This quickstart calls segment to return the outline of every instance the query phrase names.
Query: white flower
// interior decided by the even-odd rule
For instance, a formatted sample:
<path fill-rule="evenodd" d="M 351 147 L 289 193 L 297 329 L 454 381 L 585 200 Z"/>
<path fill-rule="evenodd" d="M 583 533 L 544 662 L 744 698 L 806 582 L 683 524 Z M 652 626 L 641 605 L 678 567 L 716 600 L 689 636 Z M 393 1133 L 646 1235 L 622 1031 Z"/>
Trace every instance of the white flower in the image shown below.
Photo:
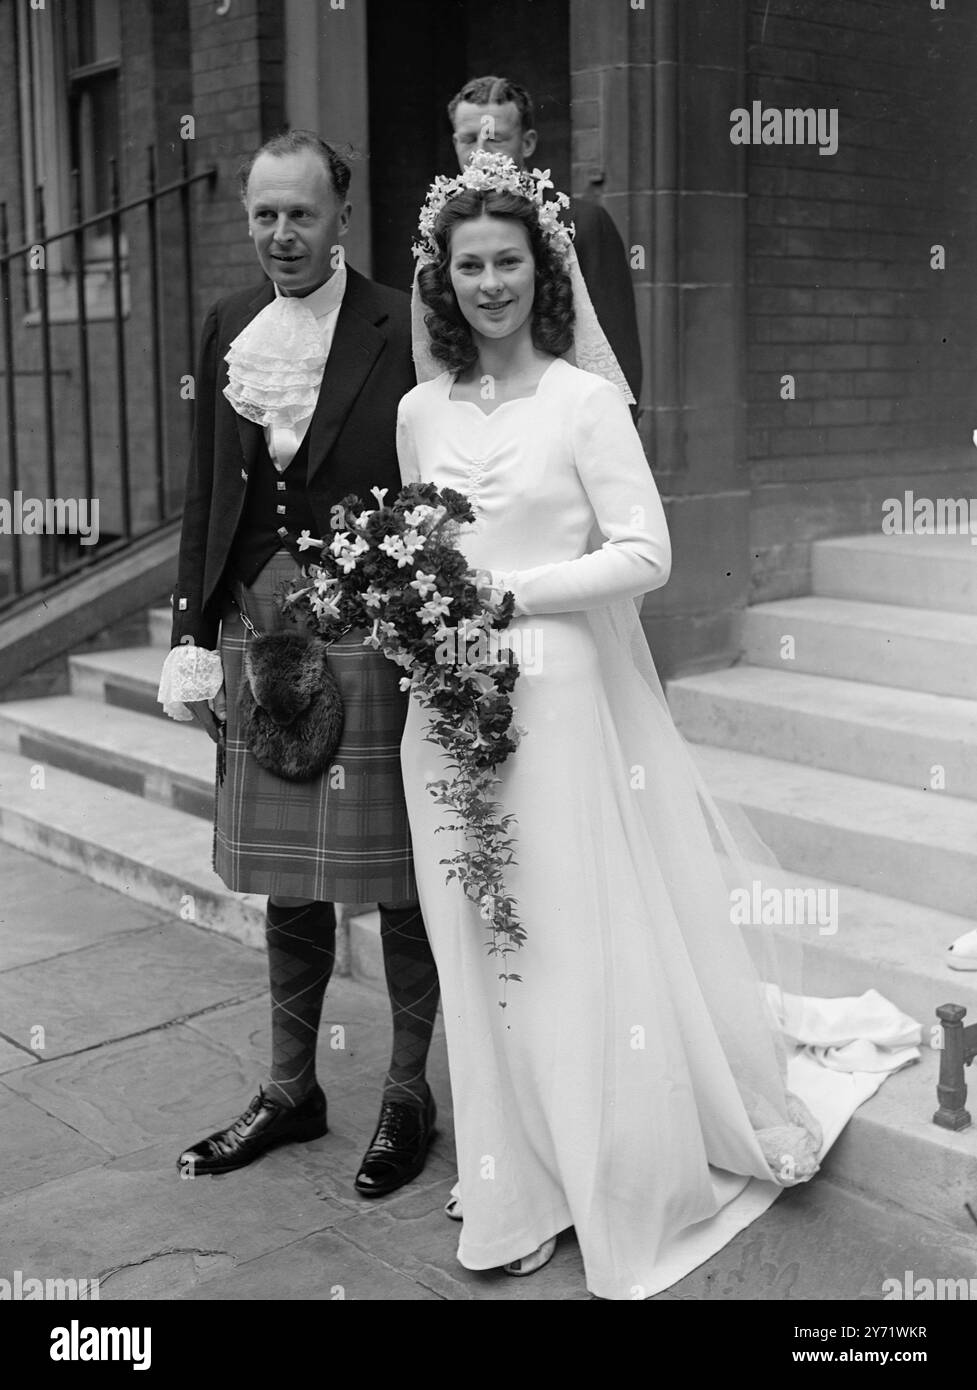
<path fill-rule="evenodd" d="M 407 676 L 400 678 L 398 685 L 401 692 L 406 693 L 411 690 L 413 684 L 413 680 L 411 676 Z"/>
<path fill-rule="evenodd" d="M 326 544 L 324 540 L 316 538 L 312 538 L 308 530 L 305 529 L 301 531 L 297 541 L 297 547 L 301 551 L 314 547 L 324 549 Z"/>
<path fill-rule="evenodd" d="M 418 570 L 415 578 L 408 587 L 414 588 L 422 599 L 427 597 L 427 594 L 436 590 L 436 575 L 432 573 L 428 574 Z"/>
<path fill-rule="evenodd" d="M 435 509 L 426 504 L 419 504 L 418 506 L 405 512 L 404 517 L 406 524 L 410 527 L 417 527 L 423 524 L 424 521 L 435 514 Z"/>
<path fill-rule="evenodd" d="M 412 528 L 406 532 L 402 539 L 403 546 L 409 560 L 412 560 L 417 553 L 423 550 L 425 542 L 425 538 L 417 530 Z"/>
<path fill-rule="evenodd" d="M 417 545 L 409 546 L 405 537 L 392 535 L 384 538 L 378 548 L 397 561 L 398 568 L 403 568 L 410 564 L 415 550 L 421 547 Z"/>
<path fill-rule="evenodd" d="M 372 495 L 377 499 L 378 507 L 382 508 L 384 505 L 384 500 L 389 489 L 375 487 L 370 490 Z"/>
<path fill-rule="evenodd" d="M 361 536 L 357 535 L 350 541 L 348 532 L 338 532 L 334 538 L 330 549 L 343 572 L 347 574 L 356 568 L 357 561 L 359 556 L 370 549 L 369 543 Z"/>
<path fill-rule="evenodd" d="M 340 610 L 337 603 L 330 597 L 320 594 L 313 594 L 310 598 L 310 604 L 317 617 L 327 616 L 337 620 L 340 616 Z"/>
<path fill-rule="evenodd" d="M 420 614 L 423 623 L 434 624 L 438 618 L 448 615 L 448 610 L 454 600 L 449 597 L 443 597 L 436 589 L 432 598 L 421 607 Z"/>
<path fill-rule="evenodd" d="M 379 625 L 375 620 L 371 634 L 363 639 L 363 644 L 376 650 L 380 648 L 381 642 L 377 630 Z"/>

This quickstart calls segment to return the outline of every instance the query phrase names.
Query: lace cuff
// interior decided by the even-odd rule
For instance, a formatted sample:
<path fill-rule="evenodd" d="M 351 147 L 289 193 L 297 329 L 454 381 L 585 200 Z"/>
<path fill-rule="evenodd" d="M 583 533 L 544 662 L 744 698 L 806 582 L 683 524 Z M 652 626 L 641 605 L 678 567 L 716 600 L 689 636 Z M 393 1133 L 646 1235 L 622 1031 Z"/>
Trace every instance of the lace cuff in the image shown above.
<path fill-rule="evenodd" d="M 163 706 L 164 712 L 177 721 L 188 722 L 194 717 L 186 706 L 188 702 L 213 699 L 219 692 L 223 684 L 223 670 L 219 652 L 209 650 L 190 644 L 182 644 L 172 648 L 163 663 L 157 699 Z"/>

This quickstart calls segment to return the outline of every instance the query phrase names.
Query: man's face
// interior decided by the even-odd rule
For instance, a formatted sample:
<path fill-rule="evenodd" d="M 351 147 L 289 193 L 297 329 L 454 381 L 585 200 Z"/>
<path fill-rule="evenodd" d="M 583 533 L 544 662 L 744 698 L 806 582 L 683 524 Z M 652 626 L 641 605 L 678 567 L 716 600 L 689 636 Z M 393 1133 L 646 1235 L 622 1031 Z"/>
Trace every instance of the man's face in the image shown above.
<path fill-rule="evenodd" d="M 521 168 L 536 149 L 537 137 L 535 130 L 523 130 L 518 109 L 515 103 L 478 105 L 462 100 L 455 109 L 453 141 L 460 169 L 464 169 L 474 152 L 482 149 L 507 155 Z"/>
<path fill-rule="evenodd" d="M 248 180 L 246 200 L 250 233 L 262 268 L 285 295 L 305 296 L 329 279 L 340 262 L 335 250 L 347 229 L 351 207 L 341 202 L 333 187 L 331 176 L 324 162 L 309 148 L 283 156 L 264 154 L 256 159 Z"/>

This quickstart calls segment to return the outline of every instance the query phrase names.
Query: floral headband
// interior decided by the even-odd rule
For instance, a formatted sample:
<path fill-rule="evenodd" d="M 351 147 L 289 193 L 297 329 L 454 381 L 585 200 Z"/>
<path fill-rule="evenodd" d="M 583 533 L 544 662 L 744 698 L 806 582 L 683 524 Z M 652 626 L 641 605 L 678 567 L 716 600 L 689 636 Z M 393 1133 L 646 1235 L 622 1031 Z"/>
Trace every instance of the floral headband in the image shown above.
<path fill-rule="evenodd" d="M 565 257 L 570 250 L 575 225 L 562 223 L 559 211 L 569 208 L 570 200 L 564 193 L 558 191 L 552 199 L 545 198 L 546 191 L 555 188 L 549 177 L 550 170 L 521 171 L 509 156 L 480 149 L 474 153 L 464 170 L 454 178 L 439 176 L 429 188 L 419 219 L 419 239 L 413 244 L 412 251 L 419 264 L 437 260 L 439 254 L 434 234 L 436 220 L 449 200 L 465 191 L 503 191 L 525 198 L 536 206 L 540 229 L 544 237 Z"/>

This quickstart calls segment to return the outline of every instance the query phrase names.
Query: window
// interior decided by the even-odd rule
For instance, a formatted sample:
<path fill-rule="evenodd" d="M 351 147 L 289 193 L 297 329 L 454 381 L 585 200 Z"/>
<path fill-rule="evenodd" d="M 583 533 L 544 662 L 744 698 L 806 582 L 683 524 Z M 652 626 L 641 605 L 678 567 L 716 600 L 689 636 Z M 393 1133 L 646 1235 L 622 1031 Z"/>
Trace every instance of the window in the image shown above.
<path fill-rule="evenodd" d="M 77 195 L 83 219 L 109 206 L 111 194 L 111 159 L 120 157 L 121 0 L 62 0 L 36 9 L 28 0 L 16 0 L 22 173 L 24 220 L 28 243 L 37 239 L 36 188 L 43 188 L 46 231 L 49 236 L 73 225 Z M 110 317 L 113 312 L 110 227 L 107 218 L 85 232 L 85 300 L 91 318 Z M 70 237 L 50 244 L 46 257 L 49 310 L 53 321 L 74 319 L 77 311 L 77 281 L 76 246 Z M 28 323 L 40 317 L 37 281 L 27 276 Z M 128 276 L 123 274 L 124 308 L 128 309 Z"/>
<path fill-rule="evenodd" d="M 111 158 L 119 158 L 119 112 L 120 18 L 118 0 L 76 0 L 64 7 L 66 82 L 71 168 L 79 173 L 82 217 L 89 217 L 109 206 L 111 199 Z M 107 221 L 93 229 L 89 254 L 108 256 L 112 252 Z"/>

